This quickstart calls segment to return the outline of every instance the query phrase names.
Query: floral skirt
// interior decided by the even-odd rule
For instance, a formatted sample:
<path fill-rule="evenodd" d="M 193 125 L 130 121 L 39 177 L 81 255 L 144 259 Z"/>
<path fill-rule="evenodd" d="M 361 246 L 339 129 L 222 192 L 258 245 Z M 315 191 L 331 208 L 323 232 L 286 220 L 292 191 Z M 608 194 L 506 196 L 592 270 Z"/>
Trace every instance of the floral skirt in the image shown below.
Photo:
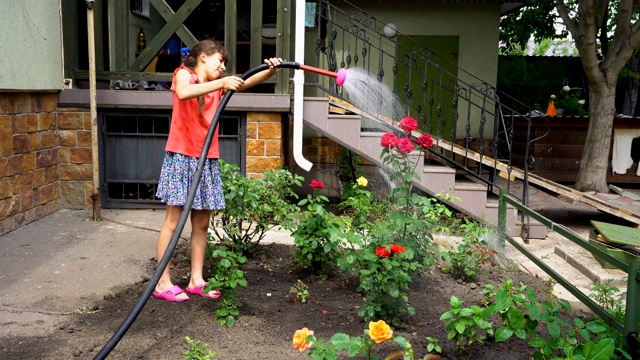
<path fill-rule="evenodd" d="M 193 179 L 198 166 L 198 158 L 170 152 L 166 152 L 162 167 L 158 186 L 156 196 L 169 205 L 184 206 L 187 200 L 187 196 Z M 192 209 L 199 210 L 217 210 L 224 209 L 225 203 L 223 189 L 218 160 L 216 159 L 207 159 L 195 195 L 192 205 Z"/>

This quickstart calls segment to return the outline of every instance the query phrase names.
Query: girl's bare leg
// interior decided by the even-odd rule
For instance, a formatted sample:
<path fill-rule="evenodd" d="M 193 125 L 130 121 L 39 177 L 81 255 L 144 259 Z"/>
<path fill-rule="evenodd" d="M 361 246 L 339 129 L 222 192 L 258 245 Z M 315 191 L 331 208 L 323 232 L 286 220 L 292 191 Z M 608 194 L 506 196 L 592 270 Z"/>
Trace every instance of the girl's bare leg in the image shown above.
<path fill-rule="evenodd" d="M 158 263 L 162 259 L 171 239 L 182 212 L 182 207 L 178 206 L 167 205 L 165 220 L 159 235 L 157 251 L 158 251 Z M 170 262 L 165 268 L 159 280 L 155 290 L 160 293 L 174 286 L 171 280 L 169 268 L 170 268 Z M 179 298 L 188 298 L 187 294 L 183 293 L 176 296 Z"/>
<path fill-rule="evenodd" d="M 211 210 L 192 210 L 191 212 L 192 232 L 190 241 L 191 253 L 191 274 L 188 288 L 192 289 L 206 282 L 203 276 L 203 269 L 205 252 L 207 244 L 207 235 L 210 222 Z M 213 291 L 209 293 L 213 296 Z"/>

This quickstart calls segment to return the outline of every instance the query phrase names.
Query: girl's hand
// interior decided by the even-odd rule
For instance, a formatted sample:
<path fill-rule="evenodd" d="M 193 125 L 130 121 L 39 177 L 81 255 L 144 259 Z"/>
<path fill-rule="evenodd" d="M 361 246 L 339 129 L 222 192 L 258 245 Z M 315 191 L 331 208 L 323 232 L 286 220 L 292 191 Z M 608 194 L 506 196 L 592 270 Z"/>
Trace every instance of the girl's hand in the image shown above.
<path fill-rule="evenodd" d="M 264 63 L 269 65 L 269 70 L 273 72 L 278 72 L 282 69 L 276 67 L 281 64 L 284 61 L 280 58 L 277 58 L 273 57 L 275 58 L 265 59 L 264 58 Z"/>
<path fill-rule="evenodd" d="M 228 76 L 221 79 L 220 80 L 223 84 L 223 89 L 225 90 L 229 90 L 236 91 L 244 84 L 244 80 L 242 78 L 235 76 Z"/>

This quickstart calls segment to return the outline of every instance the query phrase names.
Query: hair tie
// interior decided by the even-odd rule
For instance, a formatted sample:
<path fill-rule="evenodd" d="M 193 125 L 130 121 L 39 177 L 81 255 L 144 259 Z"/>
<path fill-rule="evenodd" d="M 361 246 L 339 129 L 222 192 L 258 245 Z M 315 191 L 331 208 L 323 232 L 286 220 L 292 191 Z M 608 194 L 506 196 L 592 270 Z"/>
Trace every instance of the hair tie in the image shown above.
<path fill-rule="evenodd" d="M 183 56 L 183 57 L 188 55 L 190 51 L 191 50 L 187 47 L 182 47 L 180 51 L 181 52 L 181 56 Z"/>

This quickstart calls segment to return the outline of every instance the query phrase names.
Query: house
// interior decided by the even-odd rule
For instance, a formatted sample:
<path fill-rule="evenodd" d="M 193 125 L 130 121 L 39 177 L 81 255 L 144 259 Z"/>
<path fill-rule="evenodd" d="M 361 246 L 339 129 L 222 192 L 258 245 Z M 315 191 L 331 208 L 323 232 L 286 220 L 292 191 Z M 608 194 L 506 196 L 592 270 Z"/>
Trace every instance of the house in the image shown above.
<path fill-rule="evenodd" d="M 495 102 L 491 92 L 497 77 L 499 15 L 523 4 L 517 2 L 492 0 L 476 1 L 444 0 L 363 1 L 223 0 L 163 0 L 97 1 L 45 0 L 35 3 L 11 1 L 0 2 L 0 36 L 6 50 L 0 65 L 0 235 L 64 208 L 91 209 L 97 200 L 102 207 L 150 207 L 159 205 L 153 196 L 171 116 L 171 92 L 166 90 L 181 46 L 192 46 L 199 37 L 210 36 L 226 43 L 231 56 L 228 72 L 240 74 L 261 63 L 263 58 L 275 55 L 288 59 L 295 58 L 297 12 L 303 3 L 306 11 L 304 34 L 304 63 L 334 71 L 341 67 L 365 69 L 407 103 L 410 114 L 423 122 L 427 130 L 444 138 L 451 135 L 451 144 L 473 145 L 482 154 L 485 143 L 490 143 L 500 131 L 495 125 Z M 285 69 L 272 81 L 250 92 L 233 95 L 221 123 L 221 150 L 225 159 L 239 164 L 248 177 L 279 166 L 297 167 L 292 146 L 295 96 L 291 80 L 295 71 Z M 328 104 L 327 94 L 340 95 L 332 79 L 304 73 L 304 99 L 321 100 Z M 328 147 L 349 145 L 349 140 L 335 142 L 331 134 L 322 134 L 317 121 L 313 127 L 305 127 L 306 145 L 321 143 Z M 91 65 L 95 63 L 95 114 L 92 110 Z M 455 151 L 442 152 L 442 158 L 457 159 Z M 482 159 L 461 166 L 479 169 Z M 322 154 L 315 154 L 315 163 L 327 161 Z M 327 115 L 305 110 L 306 116 Z"/>

